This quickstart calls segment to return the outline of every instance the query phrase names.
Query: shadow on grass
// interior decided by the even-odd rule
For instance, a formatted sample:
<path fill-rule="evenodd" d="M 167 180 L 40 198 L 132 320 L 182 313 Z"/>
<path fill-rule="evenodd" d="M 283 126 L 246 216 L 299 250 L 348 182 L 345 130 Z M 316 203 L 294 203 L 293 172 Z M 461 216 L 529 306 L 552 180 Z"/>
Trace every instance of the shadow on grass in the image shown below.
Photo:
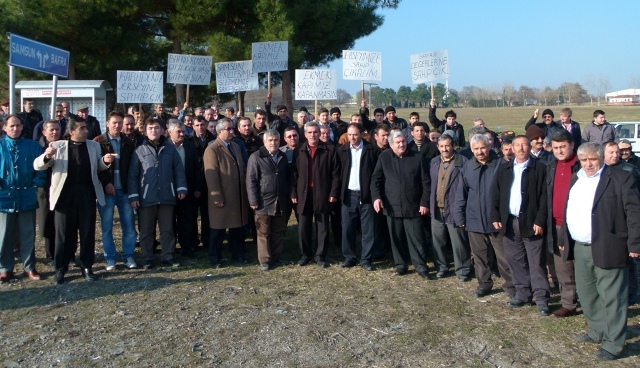
<path fill-rule="evenodd" d="M 3 290 L 0 294 L 0 311 L 16 310 L 24 308 L 49 306 L 54 307 L 62 306 L 67 303 L 118 295 L 152 291 L 179 284 L 184 284 L 194 282 L 209 282 L 245 276 L 245 272 L 238 272 L 227 274 L 210 274 L 202 276 L 179 279 L 150 275 L 145 271 L 130 273 L 126 276 L 141 276 L 140 278 L 132 277 L 125 278 L 105 277 L 93 282 L 86 282 L 81 275 L 71 271 L 65 278 L 65 283 L 61 285 L 50 285 L 33 288 L 22 288 L 15 290 Z M 52 281 L 49 279 L 43 282 Z"/>

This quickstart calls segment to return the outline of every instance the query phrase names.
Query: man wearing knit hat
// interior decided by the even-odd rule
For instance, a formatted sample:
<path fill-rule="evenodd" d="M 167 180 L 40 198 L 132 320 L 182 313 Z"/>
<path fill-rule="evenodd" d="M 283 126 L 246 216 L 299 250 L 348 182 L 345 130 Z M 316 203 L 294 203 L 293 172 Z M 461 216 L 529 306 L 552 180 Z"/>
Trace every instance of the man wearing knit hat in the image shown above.
<path fill-rule="evenodd" d="M 445 119 L 441 120 L 436 117 L 436 101 L 434 97 L 430 102 L 429 111 L 429 121 L 432 126 L 437 129 L 442 133 L 446 130 L 450 130 L 454 131 L 457 139 L 454 143 L 461 148 L 466 145 L 464 129 L 463 126 L 456 121 L 457 115 L 453 110 L 448 110 L 445 114 Z"/>
<path fill-rule="evenodd" d="M 551 130 L 561 127 L 559 122 L 554 122 L 554 114 L 551 109 L 547 109 L 543 110 L 542 115 L 543 122 L 537 123 L 536 122 L 539 115 L 539 109 L 536 109 L 531 118 L 527 122 L 525 126 L 525 130 L 529 129 L 530 127 L 534 125 L 541 129 L 544 135 L 543 138 L 551 134 Z"/>
<path fill-rule="evenodd" d="M 401 118 L 397 117 L 395 107 L 391 106 L 387 106 L 384 111 L 385 113 L 385 118 L 383 123 L 387 125 L 391 128 L 396 128 L 400 129 L 403 134 L 404 134 L 405 138 L 411 135 L 411 130 L 406 120 Z"/>
<path fill-rule="evenodd" d="M 348 124 L 348 123 L 342 120 L 341 119 L 341 111 L 338 107 L 334 107 L 330 109 L 330 114 L 331 124 L 335 125 L 337 128 L 338 133 L 338 137 L 336 137 L 336 141 L 340 137 L 347 132 Z M 334 143 L 338 143 L 337 141 Z"/>
<path fill-rule="evenodd" d="M 553 160 L 553 154 L 543 149 L 545 134 L 543 130 L 535 124 L 526 129 L 526 137 L 530 140 L 531 144 L 531 156 L 538 158 L 540 161 L 546 165 L 550 164 Z"/>
<path fill-rule="evenodd" d="M 284 137 L 284 132 L 286 128 L 290 126 L 297 127 L 296 122 L 291 119 L 288 114 L 288 109 L 286 105 L 277 105 L 276 110 L 276 115 L 271 114 L 271 106 L 272 94 L 269 92 L 267 95 L 267 100 L 264 105 L 267 113 L 268 120 L 269 124 L 269 129 L 274 129 L 278 131 L 280 135 L 280 137 Z M 284 140 L 281 140 L 281 144 L 285 144 Z"/>

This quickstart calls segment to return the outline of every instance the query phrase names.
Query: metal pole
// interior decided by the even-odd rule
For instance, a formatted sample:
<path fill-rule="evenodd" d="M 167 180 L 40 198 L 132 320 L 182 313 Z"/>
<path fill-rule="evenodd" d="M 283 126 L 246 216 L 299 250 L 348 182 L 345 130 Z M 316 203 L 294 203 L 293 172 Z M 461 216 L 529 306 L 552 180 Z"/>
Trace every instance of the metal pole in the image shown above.
<path fill-rule="evenodd" d="M 55 107 L 57 94 L 58 76 L 53 75 L 53 80 L 52 97 L 52 101 L 50 109 L 50 118 L 54 120 L 55 114 Z"/>
<path fill-rule="evenodd" d="M 13 66 L 9 66 L 9 110 L 10 114 L 14 114 L 15 112 L 15 69 Z"/>

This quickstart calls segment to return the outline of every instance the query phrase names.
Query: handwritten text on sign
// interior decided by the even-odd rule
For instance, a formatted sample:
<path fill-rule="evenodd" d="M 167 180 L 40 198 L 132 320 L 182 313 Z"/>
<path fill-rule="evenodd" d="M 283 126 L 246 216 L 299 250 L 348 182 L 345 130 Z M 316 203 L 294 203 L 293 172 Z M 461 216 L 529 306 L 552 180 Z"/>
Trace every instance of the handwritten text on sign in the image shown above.
<path fill-rule="evenodd" d="M 163 103 L 163 72 L 157 71 L 123 71 L 117 70 L 117 103 Z"/>
<path fill-rule="evenodd" d="M 168 54 L 167 77 L 167 83 L 175 84 L 196 85 L 210 85 L 212 63 L 212 56 L 205 56 L 178 54 Z"/>
<path fill-rule="evenodd" d="M 367 80 L 380 81 L 382 80 L 381 73 L 382 68 L 381 63 L 381 52 L 368 52 L 347 50 L 343 50 L 343 79 L 348 80 Z"/>
<path fill-rule="evenodd" d="M 252 52 L 253 72 L 256 73 L 288 70 L 288 41 L 280 41 L 276 42 L 261 42 L 252 44 Z"/>
<path fill-rule="evenodd" d="M 411 76 L 413 84 L 417 84 L 435 81 L 435 80 L 448 79 L 449 77 L 448 50 L 441 50 L 439 51 L 411 55 L 410 59 L 411 65 Z"/>
<path fill-rule="evenodd" d="M 252 71 L 252 60 L 247 61 L 225 62 L 215 64 L 216 75 L 217 93 L 231 93 L 243 91 L 255 90 L 259 90 L 258 74 L 253 72 Z"/>
<path fill-rule="evenodd" d="M 332 100 L 337 99 L 337 71 L 333 69 L 329 70 L 300 69 L 296 69 L 295 76 L 295 100 L 314 100 L 318 99 L 325 100 Z"/>

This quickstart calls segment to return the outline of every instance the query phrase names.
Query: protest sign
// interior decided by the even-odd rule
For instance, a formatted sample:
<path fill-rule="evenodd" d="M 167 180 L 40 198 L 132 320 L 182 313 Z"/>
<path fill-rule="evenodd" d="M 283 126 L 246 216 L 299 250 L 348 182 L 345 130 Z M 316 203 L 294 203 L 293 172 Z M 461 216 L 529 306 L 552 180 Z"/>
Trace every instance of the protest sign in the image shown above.
<path fill-rule="evenodd" d="M 343 50 L 343 79 L 348 80 L 357 80 L 382 81 L 381 73 L 382 71 L 381 58 L 381 52 L 354 51 L 350 50 Z"/>
<path fill-rule="evenodd" d="M 163 72 L 157 71 L 125 71 L 117 70 L 117 103 L 163 103 Z"/>
<path fill-rule="evenodd" d="M 167 78 L 166 83 L 190 85 L 210 85 L 212 63 L 212 56 L 207 56 L 176 54 L 168 53 Z"/>
<path fill-rule="evenodd" d="M 288 41 L 277 41 L 275 42 L 260 42 L 252 44 L 252 69 L 254 73 L 288 70 Z"/>
<path fill-rule="evenodd" d="M 411 55 L 410 59 L 412 84 L 416 84 L 431 82 L 436 80 L 449 79 L 448 50 L 442 50 L 438 51 Z"/>
<path fill-rule="evenodd" d="M 259 89 L 258 73 L 252 72 L 252 63 L 251 59 L 246 61 L 240 61 L 215 63 L 217 89 L 217 93 L 233 93 L 242 91 L 257 90 Z"/>
<path fill-rule="evenodd" d="M 315 100 L 319 99 L 326 100 L 332 100 L 337 99 L 337 71 L 333 69 L 320 70 L 312 69 L 296 69 L 295 74 L 295 100 Z"/>

